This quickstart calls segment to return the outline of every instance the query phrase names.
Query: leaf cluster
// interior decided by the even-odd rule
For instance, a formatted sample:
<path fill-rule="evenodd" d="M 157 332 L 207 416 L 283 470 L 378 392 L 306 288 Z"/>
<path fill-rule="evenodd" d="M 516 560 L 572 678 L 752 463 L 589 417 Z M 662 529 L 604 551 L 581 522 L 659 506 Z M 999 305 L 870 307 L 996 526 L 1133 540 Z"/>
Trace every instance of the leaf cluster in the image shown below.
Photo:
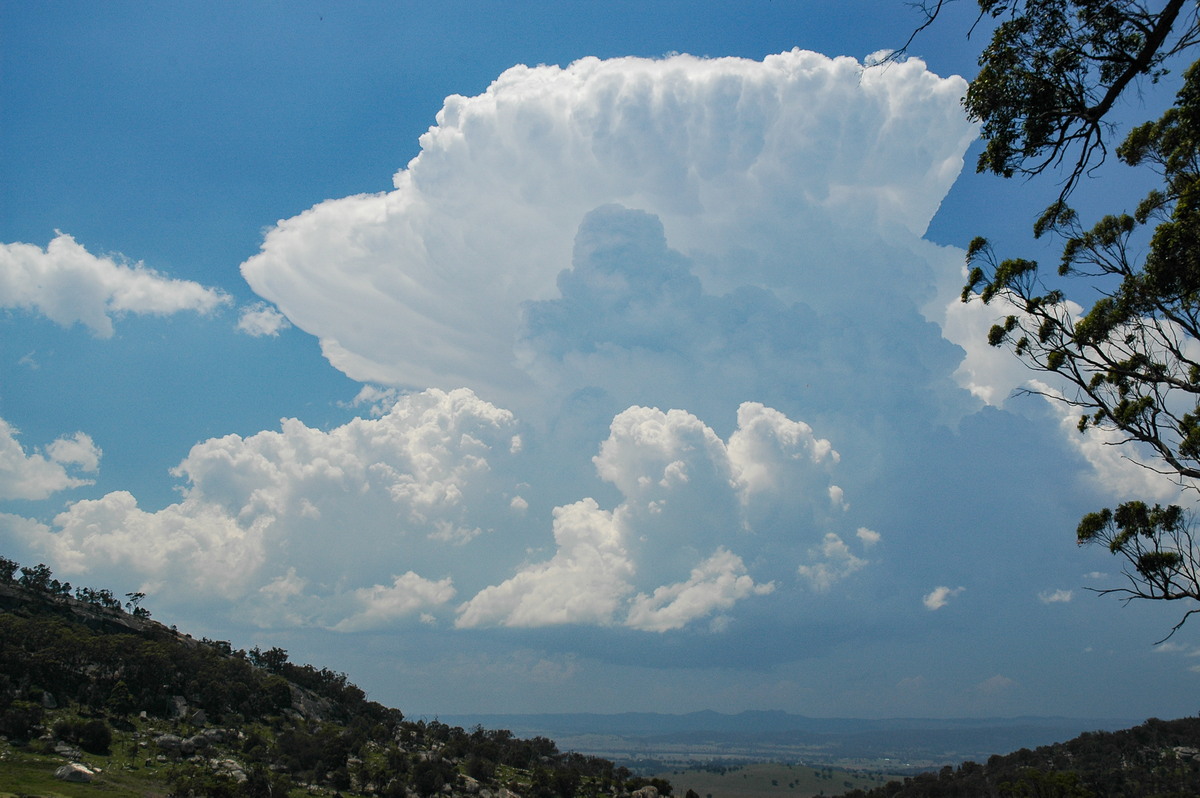
<path fill-rule="evenodd" d="M 980 14 L 999 20 L 991 41 L 980 57 L 980 70 L 963 101 L 970 118 L 980 122 L 986 144 L 976 168 L 1006 177 L 1018 174 L 1033 176 L 1074 157 L 1060 200 L 1065 199 L 1082 175 L 1107 154 L 1105 118 L 1123 92 L 1139 77 L 1160 78 L 1169 59 L 1200 40 L 1195 4 L 1186 0 L 1152 3 L 1132 0 L 979 0 Z"/>
<path fill-rule="evenodd" d="M 1008 348 L 1032 370 L 1052 375 L 1052 387 L 1031 391 L 1079 409 L 1078 430 L 1104 429 L 1116 444 L 1131 444 L 1130 459 L 1173 477 L 1181 486 L 1195 488 L 1200 477 L 1200 63 L 1186 68 L 1174 104 L 1158 119 L 1134 127 L 1115 151 L 1125 165 L 1155 170 L 1161 181 L 1130 213 L 1111 214 L 1086 228 L 1066 200 L 1080 179 L 1106 155 L 1110 128 L 1104 120 L 1118 99 L 1139 76 L 1158 80 L 1170 60 L 1200 42 L 1199 5 L 1192 0 L 1102 2 L 1098 0 L 980 0 L 981 12 L 999 20 L 964 102 L 987 142 L 978 167 L 1005 177 L 1039 174 L 1052 167 L 1068 166 L 1062 192 L 1034 224 L 1034 235 L 1053 234 L 1064 242 L 1054 285 L 1044 280 L 1035 260 L 997 257 L 985 238 L 976 238 L 967 250 L 968 278 L 961 299 L 997 306 L 1003 313 L 988 333 L 989 345 Z M 1089 516 L 1080 524 L 1079 542 L 1103 541 L 1128 562 L 1129 587 L 1110 591 L 1131 598 L 1200 600 L 1192 576 L 1198 555 L 1190 546 L 1189 517 L 1177 507 L 1161 510 L 1148 528 L 1127 526 L 1141 504 L 1129 503 Z M 1068 299 L 1066 285 L 1082 288 Z"/>

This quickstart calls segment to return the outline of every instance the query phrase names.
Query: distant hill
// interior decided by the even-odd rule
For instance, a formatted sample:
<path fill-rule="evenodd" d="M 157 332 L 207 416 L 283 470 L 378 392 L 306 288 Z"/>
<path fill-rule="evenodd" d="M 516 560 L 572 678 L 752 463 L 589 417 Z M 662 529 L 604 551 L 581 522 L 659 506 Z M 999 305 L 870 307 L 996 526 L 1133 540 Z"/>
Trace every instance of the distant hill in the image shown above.
<path fill-rule="evenodd" d="M 670 766 L 709 761 L 749 762 L 756 761 L 810 762 L 865 767 L 928 767 L 986 758 L 992 754 L 1067 740 L 1086 731 L 1111 730 L 1133 725 L 1137 720 L 1035 717 L 950 719 L 910 718 L 878 719 L 815 718 L 778 711 L 750 711 L 734 714 L 706 711 L 684 714 L 634 713 L 606 714 L 493 714 L 441 716 L 441 721 L 456 724 L 508 728 L 519 734 L 550 736 L 572 750 L 601 755 L 629 765 L 654 760 Z"/>
<path fill-rule="evenodd" d="M 639 798 L 671 793 L 669 783 L 637 777 L 601 758 L 563 752 L 548 738 L 520 739 L 507 730 L 464 729 L 436 721 L 406 720 L 400 711 L 371 701 L 344 674 L 290 662 L 284 649 L 237 651 L 226 641 L 196 640 L 152 620 L 134 593 L 123 604 L 110 591 L 75 588 L 56 579 L 44 564 L 28 569 L 0 556 L 0 797 L 41 795 L 140 798 L 144 796 L 272 797 L 294 794 L 341 796 L 527 798 L 624 796 L 642 788 Z"/>

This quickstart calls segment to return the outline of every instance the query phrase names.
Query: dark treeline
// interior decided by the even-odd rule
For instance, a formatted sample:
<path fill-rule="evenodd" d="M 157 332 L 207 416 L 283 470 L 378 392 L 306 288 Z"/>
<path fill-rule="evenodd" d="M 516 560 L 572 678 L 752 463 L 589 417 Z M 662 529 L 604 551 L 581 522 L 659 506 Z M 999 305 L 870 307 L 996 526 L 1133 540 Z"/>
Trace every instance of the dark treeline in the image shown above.
<path fill-rule="evenodd" d="M 225 641 L 195 640 L 153 621 L 139 605 L 142 594 L 128 594 L 124 607 L 110 591 L 72 587 L 56 579 L 45 565 L 25 568 L 0 557 L 0 734 L 17 744 L 35 747 L 53 737 L 97 754 L 107 753 L 117 737 L 152 726 L 182 735 L 205 728 L 231 730 L 236 744 L 224 753 L 237 759 L 240 777 L 214 771 L 196 758 L 177 757 L 169 773 L 174 795 L 281 795 L 295 785 L 307 784 L 368 795 L 405 796 L 509 786 L 532 798 L 616 795 L 651 783 L 604 759 L 559 751 L 552 739 L 517 739 L 508 730 L 463 729 L 435 721 L 408 721 L 401 712 L 372 701 L 342 673 L 290 662 L 281 648 L 240 650 Z M 132 627 L 105 622 L 105 616 L 137 617 Z M 669 783 L 652 780 L 660 794 L 670 795 Z"/>
<path fill-rule="evenodd" d="M 1166 721 L 1151 719 L 1136 727 L 1120 731 L 1087 733 L 1067 742 L 990 757 L 986 763 L 965 762 L 957 768 L 949 767 L 887 784 L 869 791 L 857 790 L 845 793 L 841 798 L 1194 798 L 1200 794 L 1200 717 Z"/>

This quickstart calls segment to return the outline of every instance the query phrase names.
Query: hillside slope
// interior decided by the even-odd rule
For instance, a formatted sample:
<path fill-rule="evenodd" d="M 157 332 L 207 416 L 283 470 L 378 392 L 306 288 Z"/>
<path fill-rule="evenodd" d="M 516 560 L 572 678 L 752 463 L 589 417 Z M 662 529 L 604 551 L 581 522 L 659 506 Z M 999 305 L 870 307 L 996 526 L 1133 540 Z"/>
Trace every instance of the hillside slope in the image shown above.
<path fill-rule="evenodd" d="M 1186 718 L 1170 721 L 1152 719 L 1132 728 L 1114 732 L 1085 733 L 1069 741 L 990 757 L 985 764 L 969 762 L 887 784 L 868 791 L 855 790 L 841 794 L 841 798 L 1072 798 L 1194 798 L 1200 795 L 1200 718 Z"/>
<path fill-rule="evenodd" d="M 192 639 L 151 619 L 132 593 L 124 606 L 108 591 L 77 588 L 56 580 L 45 565 L 26 569 L 0 556 L 0 795 L 87 795 L 126 796 L 220 796 L 347 795 L 423 798 L 434 795 L 487 798 L 621 795 L 649 784 L 604 759 L 560 752 L 549 738 L 519 739 L 506 730 L 464 729 L 437 722 L 407 721 L 401 712 L 371 701 L 341 673 L 289 662 L 284 649 L 237 651 L 228 642 Z M 55 779 L 53 772 L 73 763 L 78 766 L 70 773 L 78 782 Z M 668 783 L 654 784 L 669 795 Z"/>

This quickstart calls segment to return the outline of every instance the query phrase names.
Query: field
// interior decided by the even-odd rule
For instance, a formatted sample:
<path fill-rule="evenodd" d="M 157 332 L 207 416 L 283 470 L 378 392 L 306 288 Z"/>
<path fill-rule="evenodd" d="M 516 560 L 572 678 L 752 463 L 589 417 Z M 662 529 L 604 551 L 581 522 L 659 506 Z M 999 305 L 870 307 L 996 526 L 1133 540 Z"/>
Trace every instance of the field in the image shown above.
<path fill-rule="evenodd" d="M 904 777 L 875 771 L 855 771 L 826 767 L 795 764 L 761 763 L 739 767 L 666 771 L 655 775 L 670 781 L 674 787 L 673 796 L 683 798 L 690 788 L 702 798 L 806 798 L 810 796 L 833 795 L 852 789 L 877 787 L 890 780 Z"/>

